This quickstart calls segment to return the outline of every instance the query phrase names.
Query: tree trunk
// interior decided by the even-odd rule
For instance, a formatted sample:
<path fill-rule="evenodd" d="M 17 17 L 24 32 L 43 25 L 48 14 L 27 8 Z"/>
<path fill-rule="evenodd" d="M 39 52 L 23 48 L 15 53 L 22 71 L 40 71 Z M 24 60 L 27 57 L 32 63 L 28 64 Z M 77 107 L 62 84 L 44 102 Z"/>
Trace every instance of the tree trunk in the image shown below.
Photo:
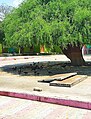
<path fill-rule="evenodd" d="M 24 48 L 23 47 L 19 47 L 19 55 L 22 54 L 23 56 L 24 52 Z"/>
<path fill-rule="evenodd" d="M 4 52 L 3 43 L 2 46 L 2 55 Z"/>
<path fill-rule="evenodd" d="M 34 48 L 33 44 L 30 48 L 30 53 L 33 53 L 34 49 Z"/>
<path fill-rule="evenodd" d="M 20 51 L 23 56 L 24 52 L 24 47 L 21 47 L 20 50 Z"/>
<path fill-rule="evenodd" d="M 82 54 L 82 48 L 78 45 L 77 47 L 76 45 L 72 46 L 70 43 L 67 47 L 68 48 L 62 49 L 62 50 L 65 55 L 71 60 L 71 64 L 77 66 L 85 65 L 85 61 Z"/>

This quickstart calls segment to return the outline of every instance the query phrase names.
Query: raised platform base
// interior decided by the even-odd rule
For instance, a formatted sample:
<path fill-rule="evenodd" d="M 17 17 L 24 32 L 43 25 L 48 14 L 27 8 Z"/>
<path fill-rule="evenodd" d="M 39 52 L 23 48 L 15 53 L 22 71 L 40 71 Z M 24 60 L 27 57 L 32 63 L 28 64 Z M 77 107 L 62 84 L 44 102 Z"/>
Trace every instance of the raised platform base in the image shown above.
<path fill-rule="evenodd" d="M 2 74 L 1 72 L 0 79 L 0 95 L 4 96 L 8 96 L 12 97 L 25 99 L 44 102 L 50 103 L 54 103 L 56 104 L 69 106 L 81 108 L 87 109 L 91 109 L 91 84 L 91 78 L 89 75 L 88 78 L 77 85 L 70 88 L 68 88 L 62 87 L 62 88 L 54 86 L 49 86 L 49 84 L 47 83 L 40 83 L 38 82 L 39 78 L 40 80 L 45 78 L 47 77 L 35 76 L 25 76 L 27 77 L 14 75 L 4 73 Z"/>
<path fill-rule="evenodd" d="M 10 92 L 4 91 L 0 91 L 0 95 L 5 96 L 13 97 L 18 98 L 31 100 L 43 102 L 57 104 L 61 105 L 74 107 L 79 108 L 91 110 L 91 102 L 80 101 L 76 100 L 64 99 L 55 97 L 51 97 L 43 96 L 35 95 L 24 93 Z"/>

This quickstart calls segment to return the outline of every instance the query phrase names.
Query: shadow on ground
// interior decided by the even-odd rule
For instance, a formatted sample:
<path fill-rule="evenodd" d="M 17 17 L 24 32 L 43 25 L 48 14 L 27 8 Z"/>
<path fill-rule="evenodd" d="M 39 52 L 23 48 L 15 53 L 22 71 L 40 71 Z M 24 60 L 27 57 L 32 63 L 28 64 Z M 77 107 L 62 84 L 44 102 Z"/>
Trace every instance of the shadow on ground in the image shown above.
<path fill-rule="evenodd" d="M 67 73 L 76 72 L 80 75 L 86 75 L 91 76 L 91 62 L 86 62 L 86 65 L 84 66 L 72 66 L 70 62 L 51 62 L 41 63 L 39 62 L 35 63 L 33 62 L 32 64 L 28 64 L 16 65 L 5 66 L 1 68 L 1 70 L 7 72 L 7 73 L 11 73 L 15 75 L 26 76 L 32 76 L 30 75 L 35 76 L 49 76 L 57 74 Z"/>

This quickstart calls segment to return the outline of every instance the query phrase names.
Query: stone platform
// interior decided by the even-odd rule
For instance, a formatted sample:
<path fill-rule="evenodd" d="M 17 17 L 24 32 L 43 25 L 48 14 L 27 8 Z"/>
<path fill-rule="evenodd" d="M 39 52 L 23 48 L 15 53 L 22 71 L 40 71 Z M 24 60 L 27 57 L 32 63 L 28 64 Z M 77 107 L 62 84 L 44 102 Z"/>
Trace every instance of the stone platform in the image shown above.
<path fill-rule="evenodd" d="M 49 86 L 49 84 L 47 83 L 42 83 L 38 82 L 38 80 L 42 80 L 49 77 L 45 76 L 24 76 L 16 75 L 12 73 L 4 72 L 0 72 L 0 95 L 14 97 L 26 99 L 30 100 L 34 100 L 44 102 L 53 103 L 61 105 L 71 106 L 72 107 L 76 107 L 80 108 L 87 109 L 91 110 L 91 74 L 90 72 L 87 79 L 83 81 L 70 88 L 66 87 L 61 87 Z M 25 59 L 8 61 L 1 61 L 0 67 L 5 67 L 7 64 L 7 66 L 16 65 L 14 64 L 19 65 L 27 63 L 38 62 L 44 62 L 46 58 L 46 62 L 51 61 L 55 61 L 55 62 L 60 60 L 61 58 L 64 62 L 64 59 L 66 58 L 62 56 L 57 55 L 59 56 L 36 57 L 30 57 L 29 59 Z M 42 91 L 34 91 L 35 87 L 37 87 L 40 89 L 42 89 Z M 80 67 L 77 67 L 77 71 L 78 69 Z M 83 66 L 84 70 L 85 72 L 85 68 Z M 68 61 L 68 59 L 65 60 L 66 61 Z M 87 69 L 86 73 L 88 71 Z M 86 57 L 88 58 L 90 57 Z M 91 59 L 87 59 L 89 60 Z M 90 69 L 89 71 L 91 71 Z M 42 58 L 42 61 L 41 60 Z"/>
<path fill-rule="evenodd" d="M 64 87 L 59 87 L 49 86 L 49 84 L 47 83 L 41 83 L 37 81 L 40 79 L 44 79 L 44 77 L 38 76 L 20 76 L 9 74 L 1 74 L 0 77 L 0 95 L 13 97 L 25 99 L 31 100 L 44 102 L 57 104 L 62 105 L 64 105 L 74 107 L 86 109 L 91 109 L 91 85 L 90 87 L 91 81 L 91 77 L 89 77 L 85 80 L 74 86 L 70 88 Z M 35 86 L 42 89 L 42 91 L 34 91 Z"/>
<path fill-rule="evenodd" d="M 67 87 L 71 87 L 79 83 L 87 78 L 87 76 L 85 75 L 77 75 L 73 76 L 69 78 L 62 80 L 57 80 L 50 82 L 50 86 L 54 86 Z"/>

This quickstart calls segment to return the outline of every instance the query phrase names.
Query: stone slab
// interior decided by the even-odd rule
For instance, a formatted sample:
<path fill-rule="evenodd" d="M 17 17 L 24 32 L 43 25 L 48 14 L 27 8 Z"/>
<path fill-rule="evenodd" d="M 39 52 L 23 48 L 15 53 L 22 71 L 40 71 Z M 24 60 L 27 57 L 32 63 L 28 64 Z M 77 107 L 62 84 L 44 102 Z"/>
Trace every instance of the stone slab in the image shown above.
<path fill-rule="evenodd" d="M 67 87 L 71 87 L 79 83 L 87 78 L 87 76 L 85 75 L 75 75 L 75 76 L 65 79 L 66 80 L 54 81 L 50 82 L 50 86 L 54 86 Z"/>
<path fill-rule="evenodd" d="M 38 82 L 44 82 L 49 83 L 55 80 L 63 80 L 71 77 L 77 75 L 77 73 L 75 72 L 73 73 L 69 73 L 59 74 L 51 76 L 50 76 L 47 78 L 42 80 L 38 80 Z"/>

